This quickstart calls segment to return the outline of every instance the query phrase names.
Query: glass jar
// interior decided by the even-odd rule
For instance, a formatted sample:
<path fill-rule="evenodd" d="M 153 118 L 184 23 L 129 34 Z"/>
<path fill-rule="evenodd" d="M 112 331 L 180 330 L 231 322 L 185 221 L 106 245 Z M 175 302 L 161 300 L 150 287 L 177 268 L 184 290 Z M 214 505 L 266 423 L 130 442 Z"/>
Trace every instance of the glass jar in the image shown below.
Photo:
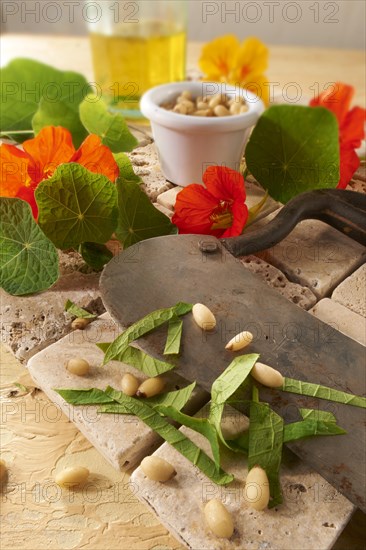
<path fill-rule="evenodd" d="M 154 86 L 170 82 L 184 80 L 186 68 L 186 37 L 187 17 L 186 2 L 182 0 L 163 0 L 159 1 L 145 0 L 138 1 L 108 0 L 97 2 L 84 1 L 84 12 L 90 34 L 95 80 L 102 91 L 103 97 L 112 109 L 120 111 L 126 118 L 140 118 L 139 101 L 143 93 Z"/>

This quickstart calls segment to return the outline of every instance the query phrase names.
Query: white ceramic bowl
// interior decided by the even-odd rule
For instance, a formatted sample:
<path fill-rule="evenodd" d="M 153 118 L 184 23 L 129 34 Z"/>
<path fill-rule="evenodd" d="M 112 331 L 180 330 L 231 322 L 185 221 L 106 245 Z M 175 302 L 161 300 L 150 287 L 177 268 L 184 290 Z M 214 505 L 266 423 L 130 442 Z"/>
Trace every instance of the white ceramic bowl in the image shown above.
<path fill-rule="evenodd" d="M 225 166 L 238 170 L 250 130 L 256 123 L 264 108 L 263 102 L 254 94 L 238 87 L 209 83 L 185 81 L 161 85 L 151 89 L 141 97 L 140 108 L 143 115 L 150 120 L 153 134 L 158 152 L 163 173 L 168 180 L 182 187 L 192 183 L 202 183 L 202 176 L 209 165 L 216 165 Z M 193 97 L 214 94 L 221 92 L 230 97 L 243 96 L 248 106 L 248 111 L 242 114 L 222 117 L 203 117 L 183 115 L 165 109 L 159 106 L 164 102 L 174 101 L 179 94 L 185 90 L 191 91 Z"/>

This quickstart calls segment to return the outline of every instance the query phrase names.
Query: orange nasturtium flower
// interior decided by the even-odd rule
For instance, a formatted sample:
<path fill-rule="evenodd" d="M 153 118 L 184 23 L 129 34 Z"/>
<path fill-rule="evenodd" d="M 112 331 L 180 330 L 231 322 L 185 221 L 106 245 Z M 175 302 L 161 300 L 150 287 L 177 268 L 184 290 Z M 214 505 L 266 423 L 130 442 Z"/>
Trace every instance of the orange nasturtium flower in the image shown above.
<path fill-rule="evenodd" d="M 268 105 L 269 93 L 268 81 L 264 74 L 268 65 L 268 48 L 258 39 L 254 37 L 249 37 L 241 43 L 235 35 L 226 35 L 215 39 L 204 46 L 202 52 L 199 62 L 199 66 L 205 75 L 203 79 L 212 81 L 225 83 L 242 87 L 247 89 L 258 95 Z"/>
<path fill-rule="evenodd" d="M 34 191 L 40 182 L 49 178 L 60 164 L 74 162 L 81 164 L 92 172 L 103 174 L 111 180 L 115 181 L 119 173 L 118 167 L 109 148 L 103 145 L 99 137 L 92 134 L 85 139 L 77 151 L 73 145 L 71 133 L 63 127 L 48 126 L 42 129 L 36 137 L 23 143 L 23 151 L 14 145 L 2 144 L 0 148 L 0 196 L 7 197 L 16 197 L 26 201 L 31 205 L 34 217 L 37 218 L 38 210 L 34 195 Z"/>
<path fill-rule="evenodd" d="M 310 106 L 322 106 L 333 112 L 337 119 L 339 127 L 340 167 L 340 179 L 337 187 L 343 189 L 346 187 L 360 164 L 360 160 L 355 151 L 361 144 L 361 140 L 365 138 L 365 128 L 366 110 L 360 107 L 354 107 L 350 110 L 351 101 L 354 94 L 354 87 L 338 82 L 331 86 L 317 97 L 310 101 Z"/>
<path fill-rule="evenodd" d="M 175 211 L 172 221 L 178 228 L 180 234 L 209 234 L 218 237 L 228 237 L 240 235 L 248 218 L 248 209 L 245 204 L 246 194 L 243 176 L 238 172 L 227 167 L 209 166 L 202 177 L 205 186 L 198 184 L 190 184 L 178 193 L 175 207 Z"/>

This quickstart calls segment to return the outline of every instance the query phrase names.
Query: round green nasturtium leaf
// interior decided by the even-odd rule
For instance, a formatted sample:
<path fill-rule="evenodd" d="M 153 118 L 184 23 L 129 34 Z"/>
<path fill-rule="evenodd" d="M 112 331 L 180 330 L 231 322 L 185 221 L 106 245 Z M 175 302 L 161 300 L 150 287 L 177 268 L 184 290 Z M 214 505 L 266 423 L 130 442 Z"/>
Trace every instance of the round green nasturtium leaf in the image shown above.
<path fill-rule="evenodd" d="M 31 59 L 18 58 L 13 60 L 5 67 L 0 70 L 0 79 L 2 83 L 0 94 L 0 101 L 2 105 L 2 113 L 0 127 L 1 131 L 5 134 L 11 135 L 16 141 L 20 142 L 32 137 L 32 120 L 39 108 L 39 101 L 43 101 L 42 111 L 46 109 L 46 102 L 48 104 L 46 124 L 59 125 L 59 107 L 54 111 L 55 119 L 52 118 L 52 105 L 59 102 L 67 105 L 69 109 L 74 111 L 75 117 L 80 123 L 78 109 L 79 104 L 90 91 L 90 87 L 83 75 L 69 71 L 61 71 L 50 66 Z M 24 131 L 31 130 L 26 134 L 16 134 L 17 130 Z M 40 130 L 41 121 L 38 119 L 36 132 Z"/>
<path fill-rule="evenodd" d="M 125 151 L 131 151 L 138 143 L 137 139 L 131 133 L 124 118 L 119 113 L 110 113 L 106 104 L 102 99 L 90 93 L 80 105 L 79 110 L 81 121 L 86 129 L 91 133 L 98 135 L 101 139 L 103 144 L 110 148 L 113 153 L 117 153 Z"/>
<path fill-rule="evenodd" d="M 82 243 L 87 242 L 104 243 L 109 240 L 117 224 L 117 188 L 106 176 L 90 172 L 84 167 L 76 163 L 59 165 L 52 177 L 40 183 L 36 190 L 35 195 L 39 210 L 38 224 L 50 240 L 60 249 L 76 248 Z"/>
<path fill-rule="evenodd" d="M 116 236 L 123 246 L 124 249 L 140 241 L 151 238 L 164 235 L 175 234 L 177 230 L 176 226 L 172 224 L 168 217 L 155 208 L 139 184 L 129 181 L 122 181 L 119 177 L 117 183 L 119 202 L 119 212 L 118 225 L 116 231 Z"/>
<path fill-rule="evenodd" d="M 339 136 L 337 120 L 333 113 L 322 107 L 310 107 L 290 105 L 278 105 L 268 108 L 260 118 L 252 133 L 245 151 L 246 164 L 249 170 L 263 187 L 267 189 L 272 198 L 285 203 L 298 194 L 309 190 L 321 188 L 335 188 L 339 180 Z"/>
<path fill-rule="evenodd" d="M 59 264 L 57 251 L 53 244 L 44 234 L 34 220 L 29 204 L 17 198 L 0 198 L 0 285 L 8 293 L 14 295 L 24 295 L 46 290 L 56 282 L 59 276 Z"/>

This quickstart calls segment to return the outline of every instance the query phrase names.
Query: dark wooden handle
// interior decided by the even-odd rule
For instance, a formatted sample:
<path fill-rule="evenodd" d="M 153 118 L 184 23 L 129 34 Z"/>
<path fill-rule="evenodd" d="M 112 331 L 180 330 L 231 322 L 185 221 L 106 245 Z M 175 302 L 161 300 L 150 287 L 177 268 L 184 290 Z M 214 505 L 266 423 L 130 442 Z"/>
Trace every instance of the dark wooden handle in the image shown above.
<path fill-rule="evenodd" d="M 323 189 L 303 193 L 289 201 L 280 211 L 275 218 L 266 225 L 251 233 L 221 240 L 226 249 L 236 257 L 255 253 L 272 247 L 286 237 L 301 220 L 308 219 L 318 219 L 332 226 L 362 244 L 366 246 L 366 195 L 353 191 L 333 189 Z"/>

